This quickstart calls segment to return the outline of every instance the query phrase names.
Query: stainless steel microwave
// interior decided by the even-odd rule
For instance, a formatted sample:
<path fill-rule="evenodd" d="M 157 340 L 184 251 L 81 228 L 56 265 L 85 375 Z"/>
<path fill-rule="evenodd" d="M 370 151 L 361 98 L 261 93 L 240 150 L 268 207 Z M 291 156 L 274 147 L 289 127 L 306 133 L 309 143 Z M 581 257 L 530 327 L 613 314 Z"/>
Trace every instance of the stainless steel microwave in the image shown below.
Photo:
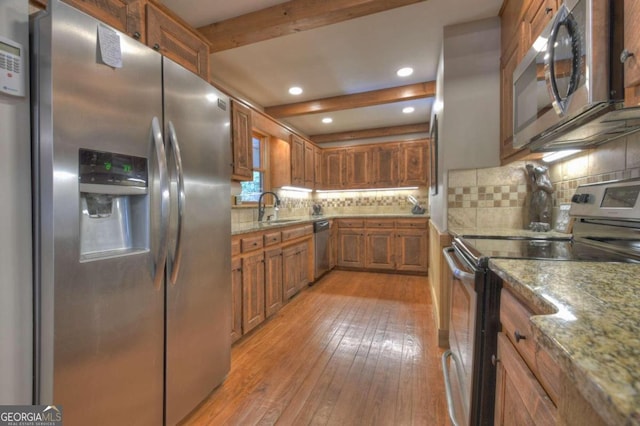
<path fill-rule="evenodd" d="M 513 77 L 513 110 L 514 130 L 513 147 L 518 148 L 526 146 L 535 152 L 589 146 L 605 142 L 640 128 L 640 108 L 623 109 L 623 65 L 619 58 L 623 43 L 622 0 L 566 0 L 540 35 L 533 43 L 525 57 L 515 70 Z"/>

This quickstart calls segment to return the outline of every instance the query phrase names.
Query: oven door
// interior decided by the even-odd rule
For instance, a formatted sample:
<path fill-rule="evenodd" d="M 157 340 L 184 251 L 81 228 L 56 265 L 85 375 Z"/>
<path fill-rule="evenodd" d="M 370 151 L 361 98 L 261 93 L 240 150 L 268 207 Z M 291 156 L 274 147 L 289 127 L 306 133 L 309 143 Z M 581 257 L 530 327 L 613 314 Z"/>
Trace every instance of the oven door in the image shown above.
<path fill-rule="evenodd" d="M 476 290 L 476 283 L 478 279 L 482 280 L 482 274 L 477 274 L 475 268 L 451 247 L 443 249 L 443 253 L 451 271 L 451 309 L 449 331 L 449 339 L 450 349 L 443 354 L 442 359 L 446 394 L 450 419 L 453 425 L 469 425 L 472 419 L 476 418 L 472 411 L 478 405 L 472 401 L 476 396 L 473 390 L 476 385 L 474 381 L 474 368 L 478 367 L 474 360 L 479 342 L 476 335 L 479 322 L 478 315 L 481 314 L 478 304 L 480 297 Z"/>

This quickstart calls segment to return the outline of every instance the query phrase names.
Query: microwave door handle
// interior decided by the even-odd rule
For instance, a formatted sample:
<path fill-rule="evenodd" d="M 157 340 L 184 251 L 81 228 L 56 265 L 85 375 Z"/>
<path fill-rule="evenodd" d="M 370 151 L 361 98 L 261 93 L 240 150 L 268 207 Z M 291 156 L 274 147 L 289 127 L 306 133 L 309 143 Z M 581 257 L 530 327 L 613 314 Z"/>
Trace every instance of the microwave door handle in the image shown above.
<path fill-rule="evenodd" d="M 176 285 L 178 273 L 180 269 L 182 254 L 182 244 L 183 224 L 185 204 L 185 195 L 184 174 L 180 147 L 175 128 L 171 120 L 169 123 L 169 138 L 171 146 L 171 150 L 173 155 L 177 173 L 178 209 L 178 221 L 176 235 L 176 239 L 173 259 L 169 262 L 170 278 L 171 285 Z"/>
<path fill-rule="evenodd" d="M 169 216 L 170 212 L 170 195 L 166 157 L 161 128 L 157 117 L 153 117 L 151 129 L 151 137 L 155 152 L 157 161 L 160 191 L 160 222 L 158 250 L 155 256 L 154 273 L 153 277 L 154 285 L 157 289 L 161 288 L 164 278 L 164 270 L 167 256 L 168 248 Z"/>
<path fill-rule="evenodd" d="M 554 19 L 551 32 L 547 46 L 547 53 L 545 56 L 545 79 L 552 102 L 552 106 L 559 116 L 563 116 L 567 111 L 570 97 L 578 87 L 580 83 L 581 68 L 582 60 L 582 46 L 581 35 L 576 20 L 564 4 L 559 10 Z M 556 77 L 556 59 L 555 48 L 559 31 L 562 26 L 565 26 L 571 40 L 572 54 L 570 80 L 566 96 L 564 99 L 559 92 Z"/>
<path fill-rule="evenodd" d="M 455 249 L 452 247 L 447 247 L 443 249 L 443 255 L 449 266 L 453 275 L 458 279 L 464 282 L 471 284 L 475 283 L 475 275 L 471 273 L 461 270 L 457 265 L 451 254 Z"/>

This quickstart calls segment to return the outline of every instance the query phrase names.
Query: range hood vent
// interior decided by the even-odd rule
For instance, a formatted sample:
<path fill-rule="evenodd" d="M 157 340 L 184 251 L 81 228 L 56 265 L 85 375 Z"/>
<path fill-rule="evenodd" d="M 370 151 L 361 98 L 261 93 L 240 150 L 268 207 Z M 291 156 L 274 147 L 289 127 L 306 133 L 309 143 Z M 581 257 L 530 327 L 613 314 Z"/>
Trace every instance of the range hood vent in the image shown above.
<path fill-rule="evenodd" d="M 620 109 L 621 103 L 611 103 L 609 104 L 598 104 L 585 112 L 562 124 L 543 133 L 525 146 L 534 152 L 554 151 L 567 149 L 593 147 L 626 135 L 640 129 L 640 107 Z"/>

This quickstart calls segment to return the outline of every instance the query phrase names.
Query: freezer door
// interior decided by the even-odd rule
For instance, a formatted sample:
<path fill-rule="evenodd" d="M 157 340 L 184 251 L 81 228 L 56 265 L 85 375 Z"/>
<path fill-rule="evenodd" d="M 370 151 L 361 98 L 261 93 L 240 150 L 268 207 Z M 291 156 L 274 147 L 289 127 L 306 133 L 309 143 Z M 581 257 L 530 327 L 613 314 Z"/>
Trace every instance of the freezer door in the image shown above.
<path fill-rule="evenodd" d="M 37 353 L 37 402 L 41 404 L 59 404 L 63 406 L 65 424 L 124 424 L 157 425 L 163 422 L 164 287 L 153 284 L 158 250 L 157 214 L 151 213 L 160 200 L 156 186 L 158 169 L 153 139 L 162 129 L 161 55 L 119 32 L 122 68 L 114 68 L 103 63 L 98 50 L 98 21 L 58 1 L 49 0 L 49 12 L 34 23 L 36 98 L 34 150 L 36 203 Z M 80 149 L 114 153 L 146 159 L 149 167 L 150 183 L 146 194 L 113 196 L 113 211 L 91 216 L 87 211 L 79 180 Z M 153 116 L 158 117 L 158 133 L 150 131 Z M 108 171 L 111 165 L 106 162 L 100 166 Z M 118 224 L 130 224 L 116 231 Z M 107 246 L 87 244 L 93 241 Z M 85 238 L 94 231 L 94 238 Z"/>
<path fill-rule="evenodd" d="M 163 57 L 164 98 L 165 104 L 165 134 L 172 192 L 171 237 L 169 246 L 166 321 L 166 424 L 174 424 L 183 418 L 223 381 L 230 368 L 231 293 L 230 250 L 231 223 L 230 188 L 230 118 L 228 98 L 194 74 L 168 59 Z"/>

